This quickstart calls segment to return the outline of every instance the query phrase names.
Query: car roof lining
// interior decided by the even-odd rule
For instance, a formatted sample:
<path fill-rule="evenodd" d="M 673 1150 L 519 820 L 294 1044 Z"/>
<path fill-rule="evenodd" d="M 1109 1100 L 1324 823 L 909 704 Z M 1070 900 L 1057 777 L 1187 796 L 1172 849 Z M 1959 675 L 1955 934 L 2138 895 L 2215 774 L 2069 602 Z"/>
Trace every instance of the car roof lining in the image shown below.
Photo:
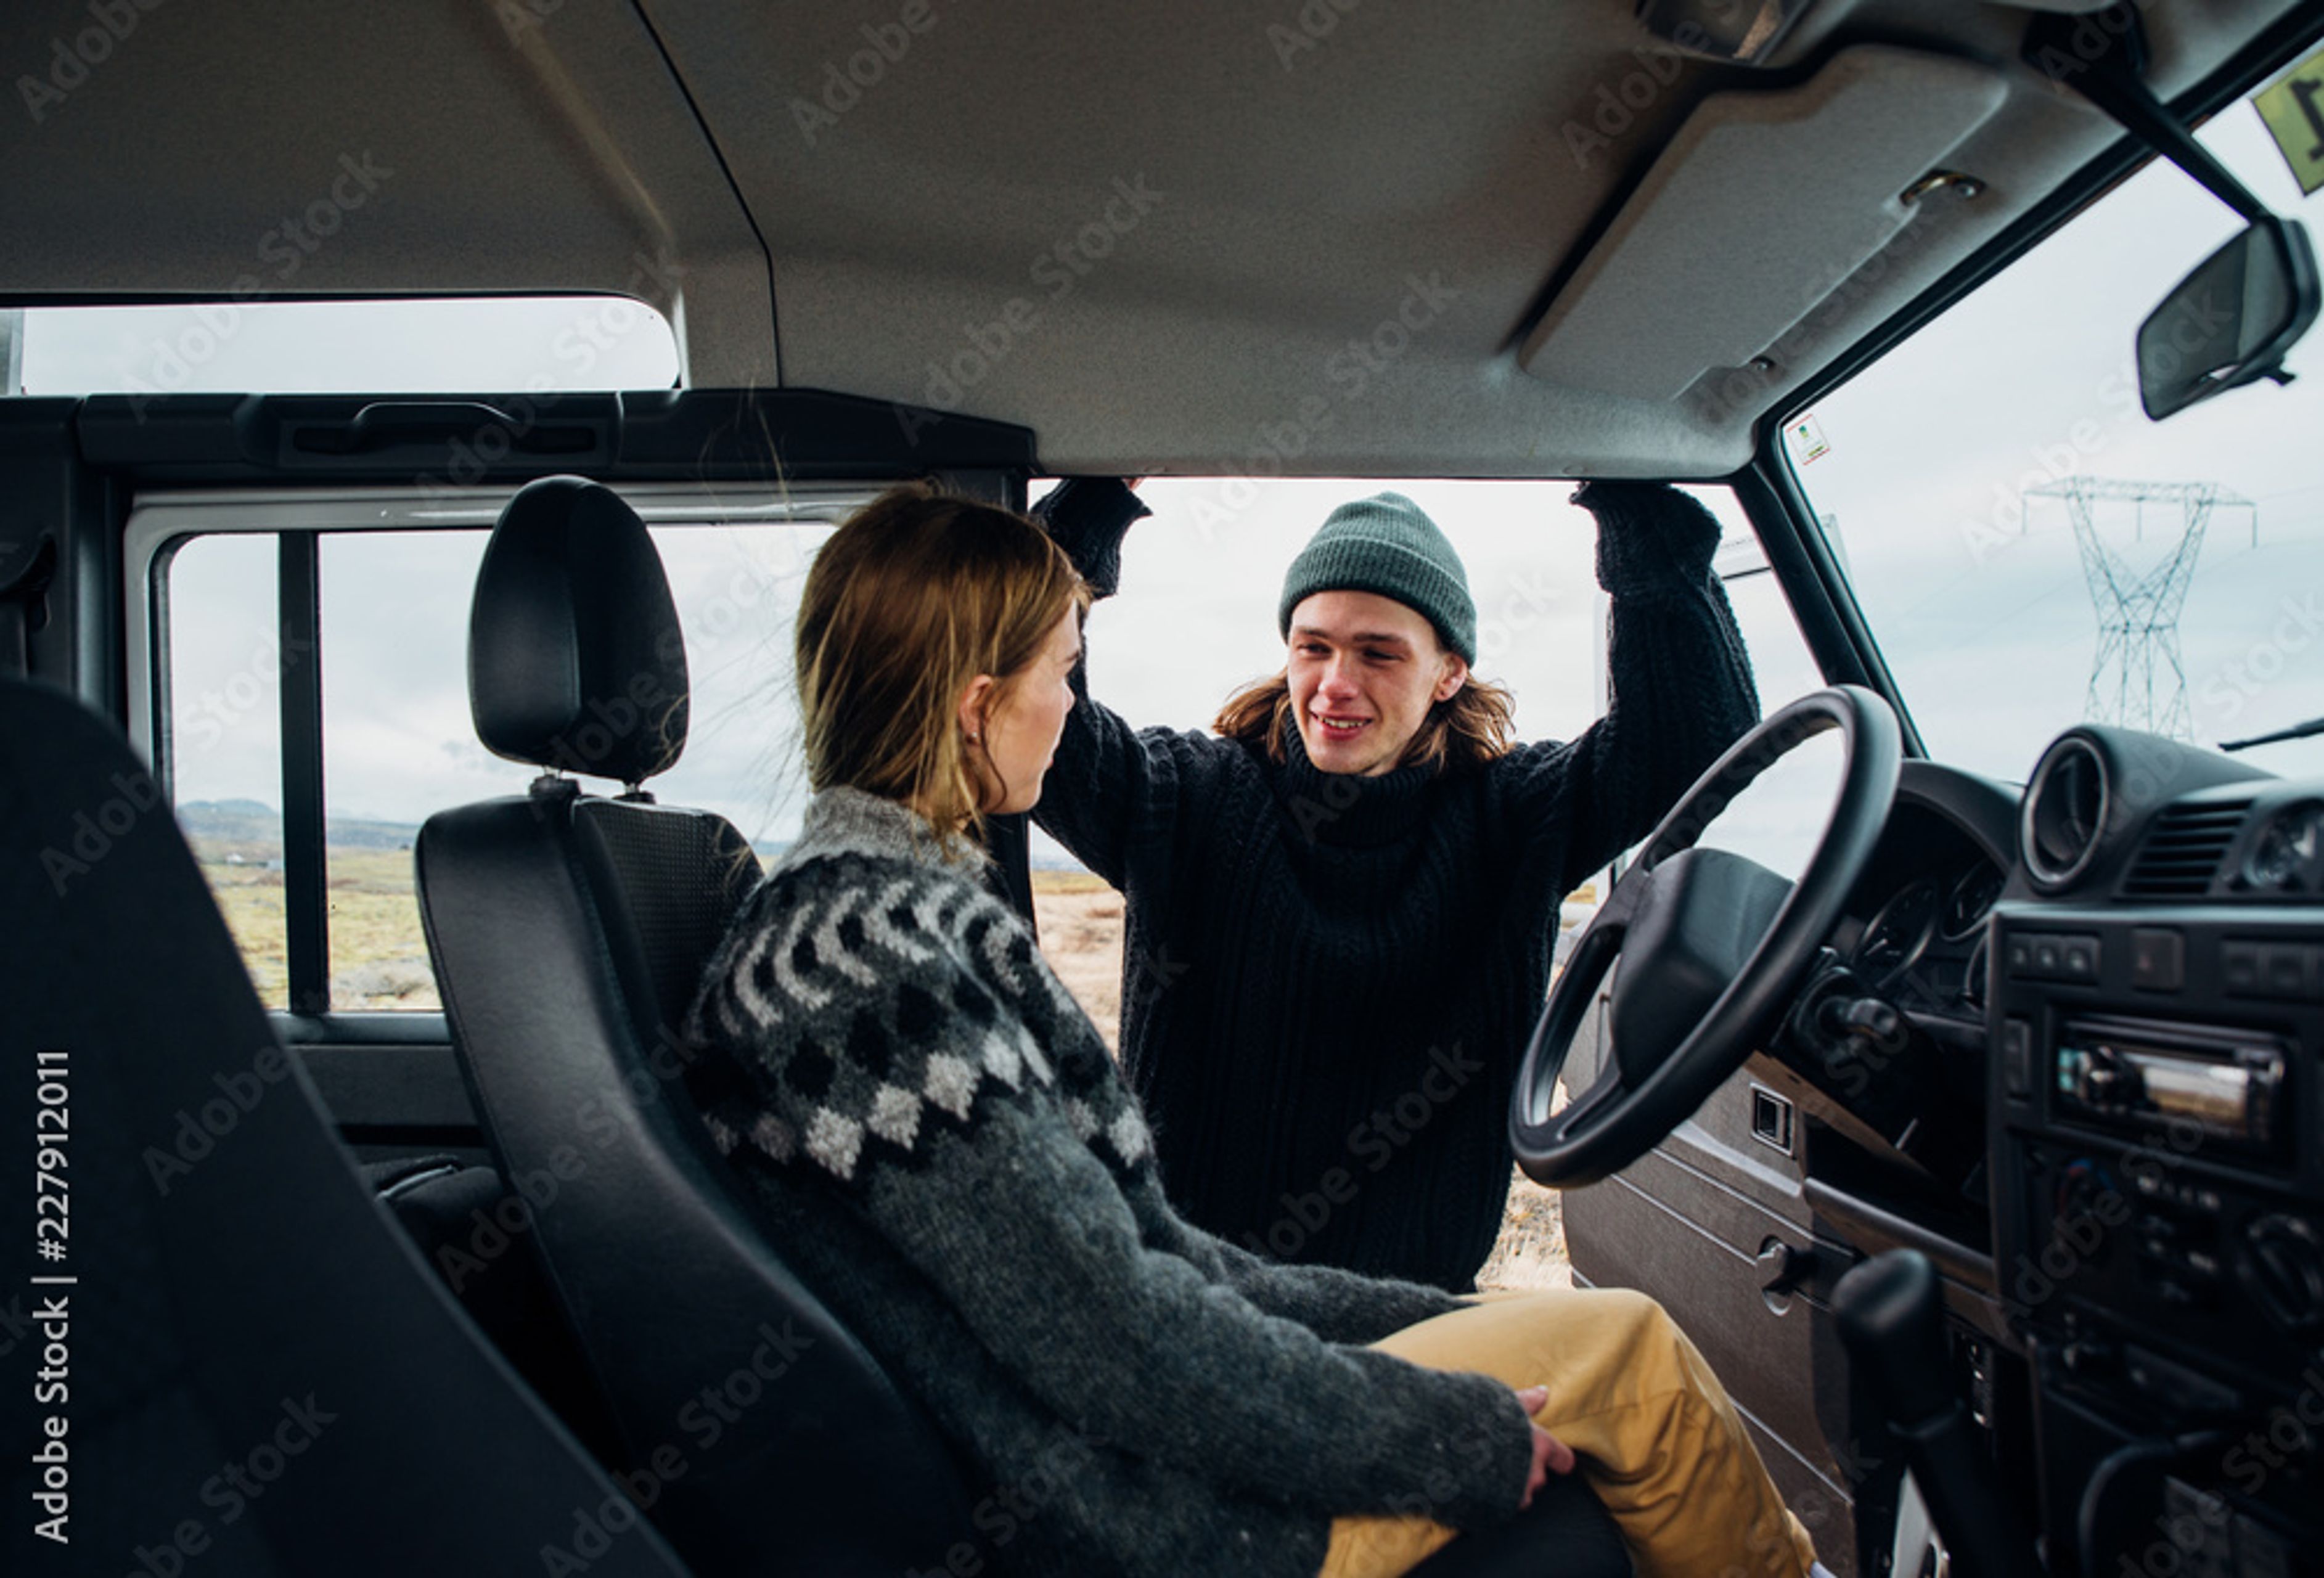
<path fill-rule="evenodd" d="M 1658 54 L 1622 6 L 1350 8 L 1319 37 L 1225 6 L 1110 14 L 1103 28 L 1063 26 L 1053 14 L 899 8 L 895 17 L 699 0 L 491 6 L 417 0 L 289 21 L 239 13 L 146 13 L 64 98 L 0 129 L 0 180 L 12 218 L 7 290 L 25 298 L 226 296 L 246 281 L 270 295 L 620 292 L 650 302 L 678 332 L 688 386 L 825 388 L 1028 425 L 1056 471 L 1416 475 L 1727 475 L 1748 457 L 1757 420 L 2116 139 L 2112 124 L 2015 60 L 2024 8 L 1841 0 L 1813 12 L 1766 74 Z M 1628 277 L 1702 301 L 1735 288 L 1720 249 L 1593 272 L 1589 254 L 1640 226 L 1625 205 L 1710 95 L 1794 88 L 1867 39 L 1973 62 L 2006 88 L 2000 104 L 1945 157 L 1988 189 L 1837 272 L 1832 215 L 1788 216 L 1768 263 L 1826 291 L 1775 373 L 1718 401 L 1621 392 L 1619 333 L 1536 377 L 1522 348 L 1607 291 L 1642 333 L 1655 319 Z M 2289 0 L 2148 10 L 2158 89 L 2167 97 L 2202 78 L 2289 7 Z M 365 157 L 393 172 L 291 265 L 281 230 Z M 40 0 L 12 17 L 13 58 L 35 60 L 88 23 L 86 6 Z"/>

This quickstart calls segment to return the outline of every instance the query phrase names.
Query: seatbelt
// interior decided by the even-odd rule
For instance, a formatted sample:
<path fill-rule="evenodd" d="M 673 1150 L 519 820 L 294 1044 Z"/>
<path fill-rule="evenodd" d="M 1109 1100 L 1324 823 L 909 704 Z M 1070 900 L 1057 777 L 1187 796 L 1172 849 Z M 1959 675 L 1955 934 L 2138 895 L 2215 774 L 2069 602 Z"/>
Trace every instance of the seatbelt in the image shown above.
<path fill-rule="evenodd" d="M 58 556 L 53 539 L 44 535 L 32 551 L 29 561 L 21 571 L 0 585 L 0 677 L 31 678 L 30 636 L 47 623 L 45 595 L 54 579 Z M 5 568 L 6 559 L 0 557 L 0 568 Z"/>

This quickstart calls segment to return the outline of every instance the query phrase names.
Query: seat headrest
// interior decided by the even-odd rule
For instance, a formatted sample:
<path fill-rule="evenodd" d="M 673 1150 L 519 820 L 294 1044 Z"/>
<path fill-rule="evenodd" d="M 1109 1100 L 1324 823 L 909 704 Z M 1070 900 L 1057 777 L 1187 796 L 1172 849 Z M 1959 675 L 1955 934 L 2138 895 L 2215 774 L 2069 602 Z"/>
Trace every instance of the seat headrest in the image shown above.
<path fill-rule="evenodd" d="M 533 481 L 509 501 L 493 531 L 478 573 L 471 611 L 468 655 L 469 692 L 475 731 L 489 750 L 509 760 L 637 784 L 674 764 L 684 749 L 688 722 L 688 678 L 682 632 L 662 565 L 641 517 L 612 490 L 582 477 L 558 476 Z"/>

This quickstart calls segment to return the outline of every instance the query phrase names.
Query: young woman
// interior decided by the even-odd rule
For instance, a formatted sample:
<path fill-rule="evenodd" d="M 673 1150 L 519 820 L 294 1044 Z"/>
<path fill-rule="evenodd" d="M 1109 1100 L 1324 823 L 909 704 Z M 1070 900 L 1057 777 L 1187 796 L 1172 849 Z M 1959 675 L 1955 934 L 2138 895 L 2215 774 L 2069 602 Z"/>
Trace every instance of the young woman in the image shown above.
<path fill-rule="evenodd" d="M 1233 1573 L 1362 1578 L 1402 1573 L 1456 1534 L 1508 1518 L 1577 1456 L 1647 1574 L 1804 1573 L 1813 1559 L 1714 1377 L 1653 1302 L 1624 1292 L 1539 1295 L 1472 1303 L 1429 1287 L 1266 1261 L 1185 1223 L 1163 1198 L 1146 1122 L 1092 1025 L 1043 961 L 1027 927 L 980 881 L 979 818 L 1034 805 L 1069 710 L 1086 590 L 1063 552 L 1023 517 L 975 503 L 899 489 L 853 517 L 811 568 L 797 626 L 798 677 L 813 800 L 798 839 L 746 905 L 710 968 L 689 1028 L 703 1051 L 696 1090 L 719 1146 L 764 1203 L 802 1273 L 997 1486 L 1043 1485 L 1039 1504 L 986 1554 L 1000 1570 L 1065 1573 Z"/>

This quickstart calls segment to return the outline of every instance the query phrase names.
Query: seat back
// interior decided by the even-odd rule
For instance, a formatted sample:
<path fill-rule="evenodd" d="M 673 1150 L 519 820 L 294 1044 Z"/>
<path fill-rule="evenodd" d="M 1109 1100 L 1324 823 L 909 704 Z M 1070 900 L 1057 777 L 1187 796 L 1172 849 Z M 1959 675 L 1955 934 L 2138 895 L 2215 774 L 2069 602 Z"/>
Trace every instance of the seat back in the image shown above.
<path fill-rule="evenodd" d="M 585 795 L 564 777 L 546 776 L 527 794 L 440 812 L 423 826 L 415 854 L 428 942 L 465 1075 L 503 1177 L 531 1203 L 537 1247 L 622 1434 L 632 1483 L 650 1482 L 655 1520 L 705 1572 L 884 1573 L 936 1566 L 968 1527 L 966 1487 L 945 1444 L 919 1409 L 787 1266 L 693 1112 L 679 1081 L 690 1055 L 677 1029 L 724 929 L 760 872 L 747 842 L 722 817 L 653 804 L 635 787 L 682 750 L 687 678 L 675 612 L 645 528 L 609 489 L 562 477 L 531 484 L 510 503 L 485 553 L 472 616 L 470 689 L 481 737 L 501 755 L 605 774 L 632 787 L 621 799 Z"/>
<path fill-rule="evenodd" d="M 113 728 L 56 690 L 0 679 L 0 1114 L 18 1163 L 53 1180 L 5 1191 L 0 1214 L 20 1272 L 0 1294 L 0 1352 L 11 1354 L 0 1409 L 7 1519 L 0 1570 L 20 1572 L 408 1574 L 534 1572 L 553 1549 L 599 1573 L 682 1578 L 686 1568 L 477 1333 L 374 1200 L 296 1059 L 276 1039 L 223 919 L 155 784 Z M 43 1241 L 59 1258 L 26 1263 Z M 35 1369 L 58 1372 L 36 1396 Z"/>

